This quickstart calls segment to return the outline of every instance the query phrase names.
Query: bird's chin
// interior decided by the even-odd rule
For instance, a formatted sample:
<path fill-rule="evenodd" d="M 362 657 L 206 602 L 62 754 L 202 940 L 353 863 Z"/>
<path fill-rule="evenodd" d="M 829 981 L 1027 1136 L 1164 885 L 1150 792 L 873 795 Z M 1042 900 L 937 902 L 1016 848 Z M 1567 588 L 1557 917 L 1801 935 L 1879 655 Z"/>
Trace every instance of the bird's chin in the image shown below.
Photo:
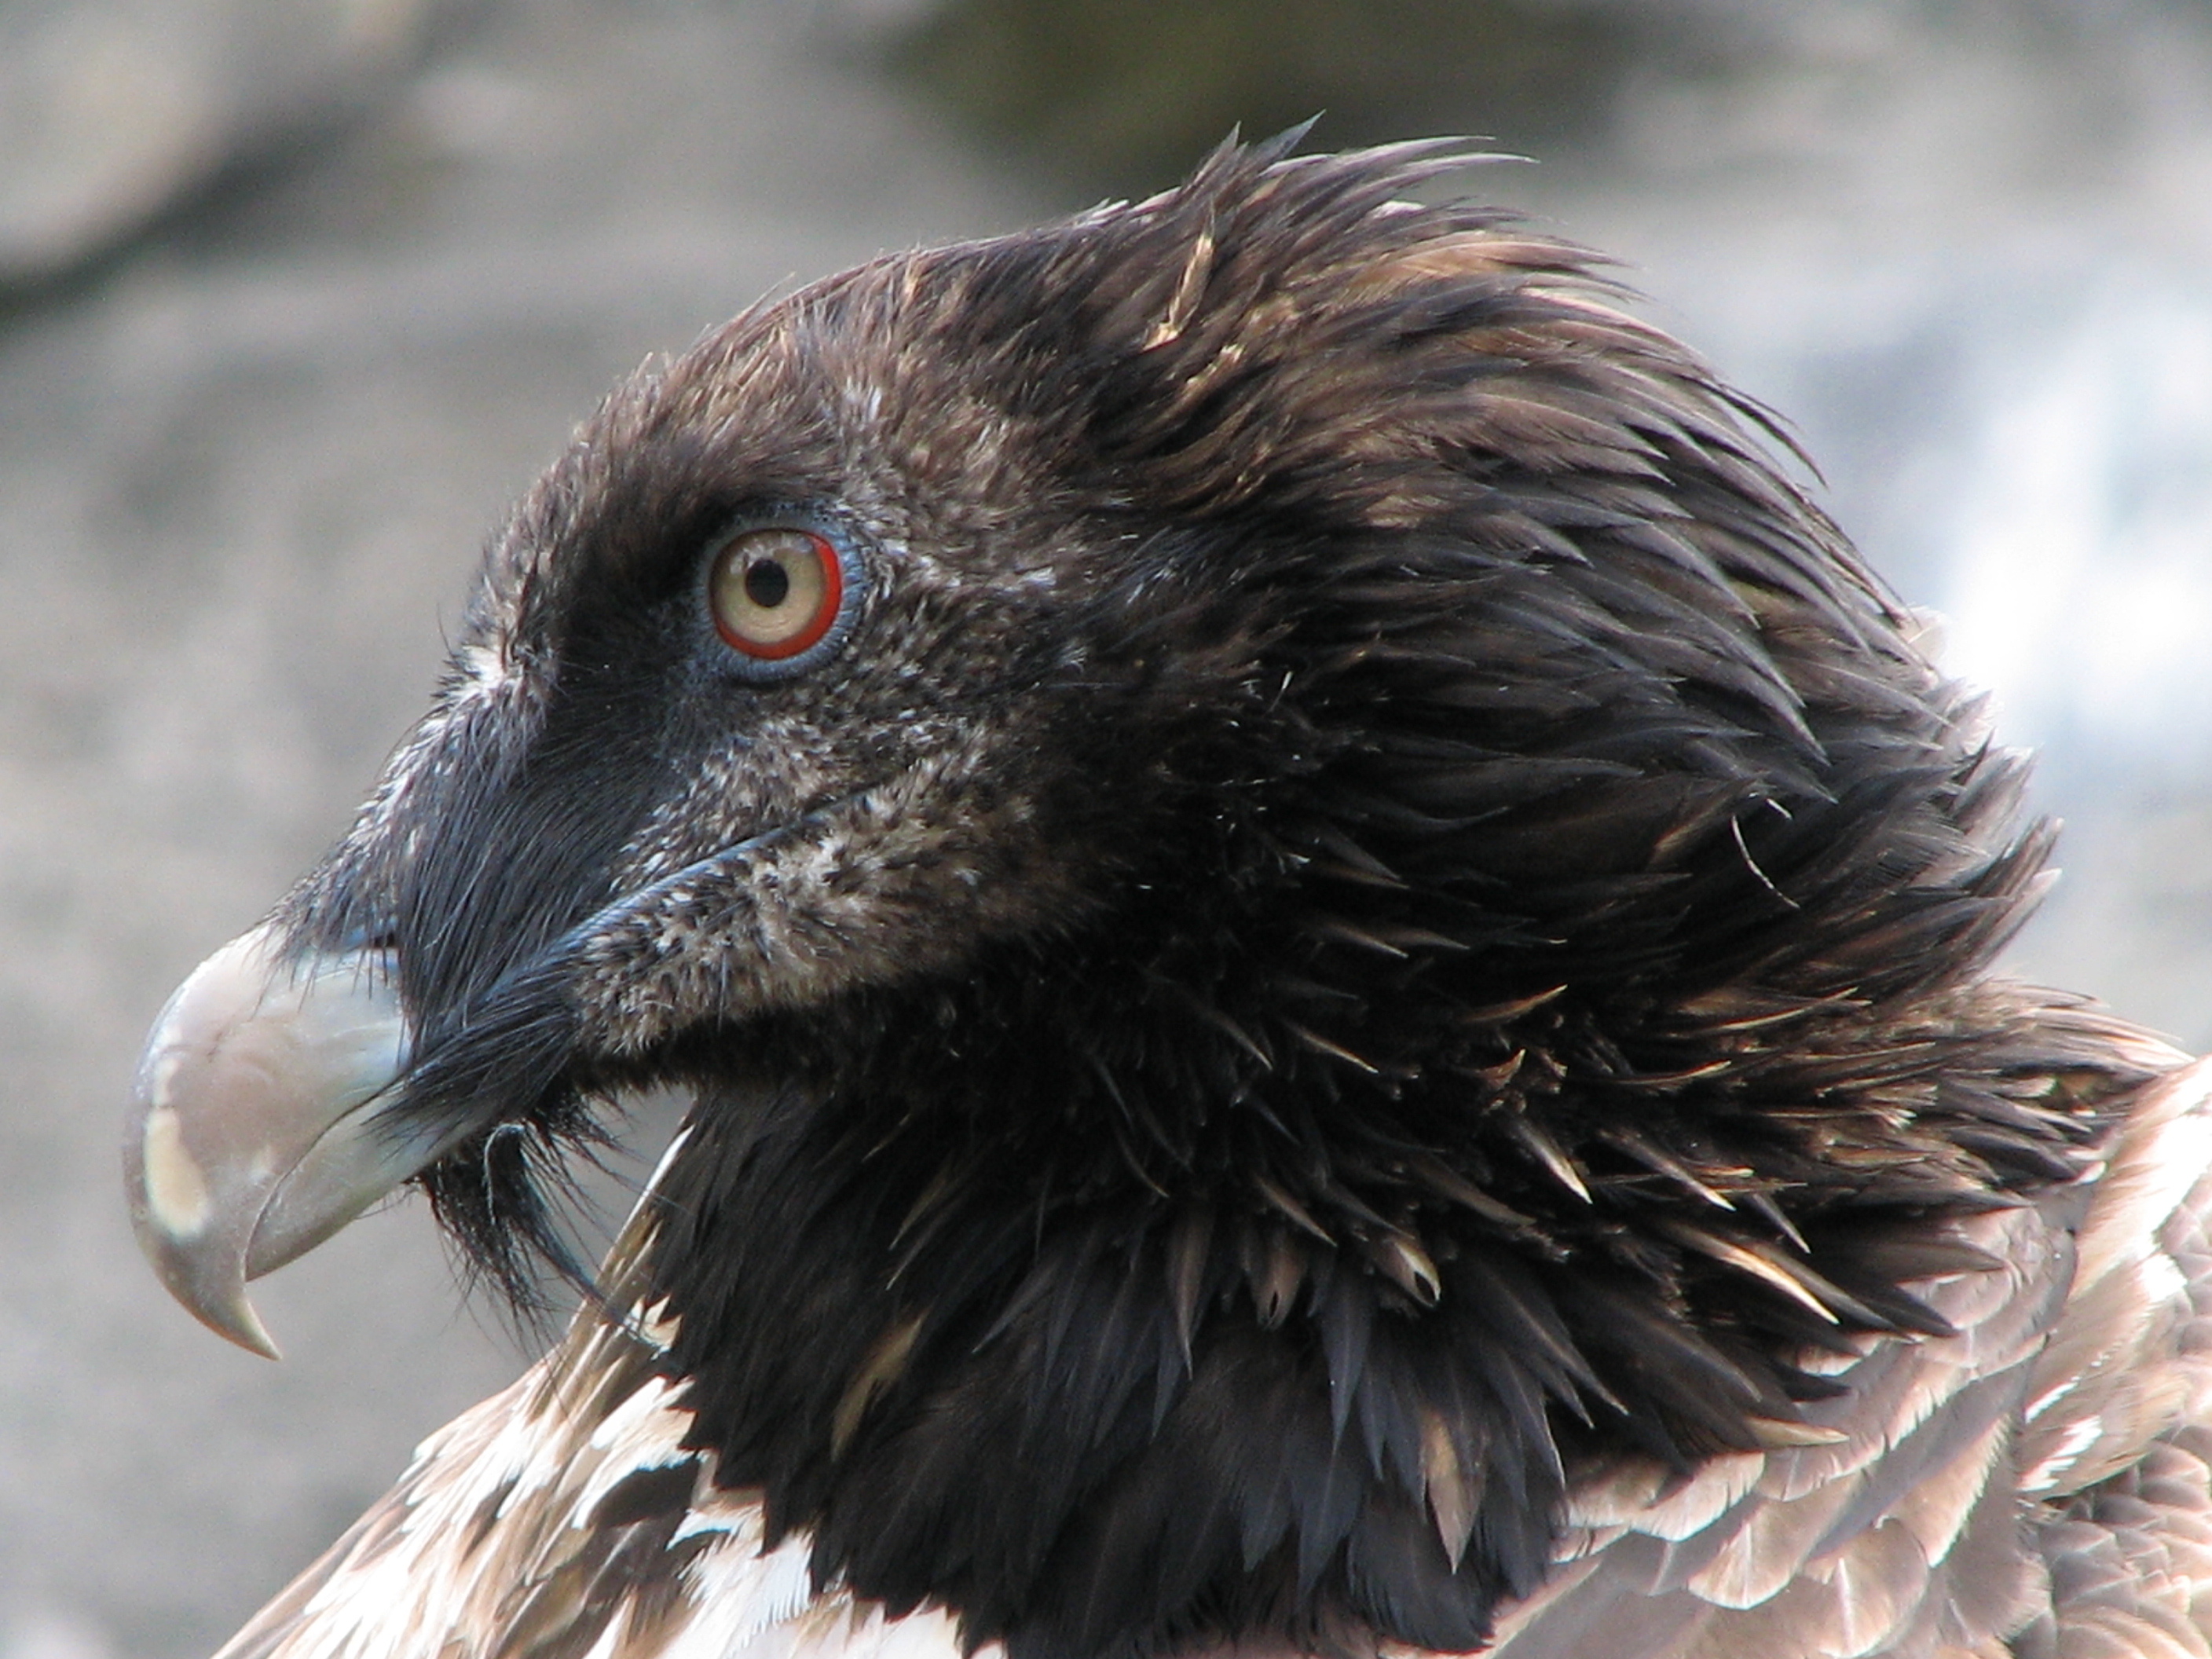
<path fill-rule="evenodd" d="M 267 923 L 235 939 L 200 964 L 173 994 L 152 1030 L 136 1077 L 124 1148 L 126 1184 L 137 1237 L 165 1285 L 201 1321 L 240 1346 L 274 1358 L 277 1351 L 246 1295 L 245 1285 L 319 1245 L 438 1156 L 452 1136 L 409 1129 L 378 1108 L 389 1099 L 411 1046 L 387 953 L 369 950 L 295 958 L 284 954 L 276 928 Z"/>

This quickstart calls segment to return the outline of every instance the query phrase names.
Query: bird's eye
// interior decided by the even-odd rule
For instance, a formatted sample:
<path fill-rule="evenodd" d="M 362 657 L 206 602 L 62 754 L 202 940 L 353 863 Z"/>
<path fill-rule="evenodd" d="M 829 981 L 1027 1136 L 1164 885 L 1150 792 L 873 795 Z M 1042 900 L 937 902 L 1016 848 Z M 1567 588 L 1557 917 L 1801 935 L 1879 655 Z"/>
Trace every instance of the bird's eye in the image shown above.
<path fill-rule="evenodd" d="M 846 609 L 847 574 L 840 550 L 827 536 L 811 530 L 776 526 L 738 533 L 716 553 L 708 574 L 708 597 L 720 638 L 740 655 L 763 665 L 787 664 L 824 641 Z"/>

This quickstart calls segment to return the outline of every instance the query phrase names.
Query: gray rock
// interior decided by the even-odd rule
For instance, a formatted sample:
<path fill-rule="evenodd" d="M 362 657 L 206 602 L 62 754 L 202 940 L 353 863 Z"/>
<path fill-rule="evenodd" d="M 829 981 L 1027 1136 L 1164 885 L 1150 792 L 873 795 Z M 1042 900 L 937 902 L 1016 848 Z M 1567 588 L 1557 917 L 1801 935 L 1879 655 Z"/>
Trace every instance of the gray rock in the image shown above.
<path fill-rule="evenodd" d="M 53 279 L 113 246 L 228 172 L 343 125 L 388 94 L 422 52 L 437 0 L 21 0 L 0 14 L 0 289 Z"/>

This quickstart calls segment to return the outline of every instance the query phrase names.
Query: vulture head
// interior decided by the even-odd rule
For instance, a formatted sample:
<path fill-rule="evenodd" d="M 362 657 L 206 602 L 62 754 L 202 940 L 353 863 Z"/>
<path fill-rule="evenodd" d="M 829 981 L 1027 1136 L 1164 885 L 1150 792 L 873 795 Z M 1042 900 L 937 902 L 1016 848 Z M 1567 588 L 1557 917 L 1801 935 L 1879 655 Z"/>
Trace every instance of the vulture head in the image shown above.
<path fill-rule="evenodd" d="M 149 1045 L 126 1152 L 139 1237 L 170 1287 L 216 1329 L 272 1352 L 243 1288 L 411 1181 L 476 1265 L 518 1291 L 561 1237 L 549 1192 L 628 1091 L 675 1085 L 693 1097 L 685 1131 L 643 1200 L 637 1255 L 588 1317 L 644 1320 L 720 1485 L 760 1493 L 772 1537 L 810 1540 L 813 1574 L 895 1610 L 935 1604 L 1021 1659 L 1165 1653 L 1220 1640 L 1333 1651 L 1472 1648 L 1543 1576 L 1577 1473 L 1625 1449 L 1671 1468 L 1835 1437 L 1804 1414 L 1870 1334 L 1942 1336 L 1950 1326 L 1907 1285 L 1989 1262 L 1951 1224 L 2071 1180 L 2118 1091 L 2142 1079 L 2063 1004 L 1984 975 L 2039 883 L 2048 836 L 2015 816 L 2021 772 L 1771 450 L 1769 421 L 1668 338 L 1623 313 L 1588 257 L 1486 210 L 1407 199 L 1468 156 L 1450 145 L 1291 158 L 1285 143 L 1221 149 L 1182 187 L 1023 234 L 887 257 L 760 306 L 617 388 L 494 539 L 446 676 L 343 842 L 265 920 L 185 981 Z"/>

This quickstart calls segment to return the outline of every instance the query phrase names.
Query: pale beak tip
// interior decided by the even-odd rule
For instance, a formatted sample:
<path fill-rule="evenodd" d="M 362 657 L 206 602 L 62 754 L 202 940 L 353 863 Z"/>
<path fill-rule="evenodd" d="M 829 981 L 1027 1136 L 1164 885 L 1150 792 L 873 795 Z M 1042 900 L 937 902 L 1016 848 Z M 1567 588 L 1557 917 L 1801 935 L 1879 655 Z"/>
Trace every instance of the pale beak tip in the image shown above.
<path fill-rule="evenodd" d="M 223 1301 L 188 1301 L 186 1306 L 210 1329 L 245 1350 L 272 1361 L 281 1360 L 283 1356 L 241 1288 L 237 1294 Z"/>
<path fill-rule="evenodd" d="M 141 1248 L 166 1290 L 204 1326 L 244 1349 L 271 1359 L 281 1358 L 281 1352 L 246 1296 L 243 1251 L 236 1247 L 211 1249 L 190 1235 L 179 1237 L 155 1203 L 148 1202 L 142 1188 L 132 1206 L 132 1218 Z"/>

